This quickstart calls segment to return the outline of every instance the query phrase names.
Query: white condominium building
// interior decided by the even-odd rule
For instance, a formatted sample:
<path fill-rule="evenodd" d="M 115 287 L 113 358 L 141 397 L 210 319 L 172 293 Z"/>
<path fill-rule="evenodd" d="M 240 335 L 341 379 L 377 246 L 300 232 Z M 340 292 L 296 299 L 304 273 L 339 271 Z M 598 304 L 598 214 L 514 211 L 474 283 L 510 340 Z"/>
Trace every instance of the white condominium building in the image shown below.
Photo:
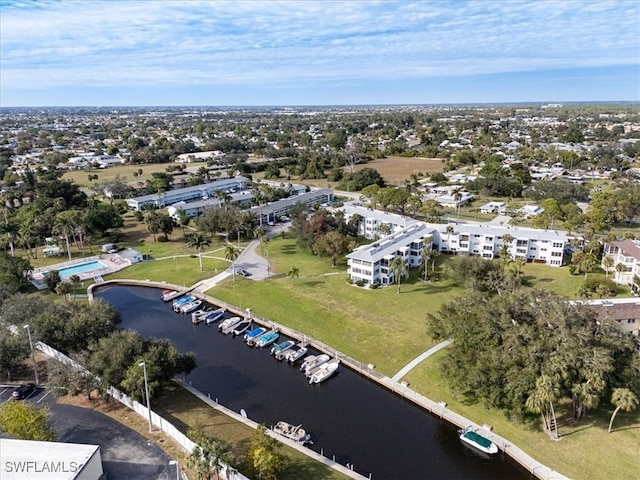
<path fill-rule="evenodd" d="M 422 222 L 417 222 L 404 229 L 372 243 L 358 248 L 346 256 L 348 260 L 349 272 L 351 279 L 354 283 L 361 281 L 364 286 L 375 285 L 388 285 L 394 283 L 394 274 L 389 267 L 396 257 L 402 257 L 409 268 L 419 266 L 422 262 L 421 250 L 424 248 L 431 249 L 432 233 L 433 229 Z"/>
<path fill-rule="evenodd" d="M 614 260 L 612 269 L 615 273 L 614 278 L 616 283 L 629 285 L 634 293 L 640 292 L 640 241 L 636 240 L 627 239 L 619 241 L 605 242 L 603 260 L 603 268 L 607 268 L 604 264 L 604 257 L 610 257 Z"/>
<path fill-rule="evenodd" d="M 359 225 L 358 234 L 368 239 L 380 238 L 390 234 L 400 231 L 409 226 L 420 222 L 409 217 L 399 215 L 371 209 L 360 206 L 347 205 L 335 209 L 344 211 L 345 220 L 347 223 L 356 215 L 361 218 Z"/>

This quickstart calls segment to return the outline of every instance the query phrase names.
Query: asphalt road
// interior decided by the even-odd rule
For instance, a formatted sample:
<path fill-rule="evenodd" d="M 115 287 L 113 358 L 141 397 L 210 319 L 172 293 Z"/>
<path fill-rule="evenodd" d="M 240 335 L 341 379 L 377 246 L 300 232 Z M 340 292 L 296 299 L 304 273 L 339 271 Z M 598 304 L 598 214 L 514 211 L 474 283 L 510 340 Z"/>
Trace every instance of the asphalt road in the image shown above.
<path fill-rule="evenodd" d="M 45 389 L 39 388 L 23 401 L 39 406 L 47 406 L 50 410 L 52 420 L 60 442 L 100 445 L 103 468 L 109 479 L 146 479 L 171 480 L 176 478 L 176 467 L 169 464 L 170 458 L 161 448 L 130 428 L 99 412 L 77 406 L 58 404 L 54 396 Z M 14 387 L 0 386 L 0 403 L 10 400 Z"/>

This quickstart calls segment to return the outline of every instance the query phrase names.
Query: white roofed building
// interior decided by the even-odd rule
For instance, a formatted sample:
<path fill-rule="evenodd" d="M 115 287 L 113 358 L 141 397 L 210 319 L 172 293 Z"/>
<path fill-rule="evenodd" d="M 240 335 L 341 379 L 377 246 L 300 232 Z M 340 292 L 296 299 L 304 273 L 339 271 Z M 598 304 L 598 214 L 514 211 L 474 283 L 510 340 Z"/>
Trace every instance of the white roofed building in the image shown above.
<path fill-rule="evenodd" d="M 344 211 L 345 221 L 348 223 L 353 216 L 357 215 L 362 218 L 359 223 L 358 234 L 368 239 L 372 239 L 384 236 L 401 230 L 418 222 L 418 221 L 406 216 L 374 210 L 359 206 L 346 205 L 336 209 Z M 387 227 L 381 229 L 384 224 Z"/>

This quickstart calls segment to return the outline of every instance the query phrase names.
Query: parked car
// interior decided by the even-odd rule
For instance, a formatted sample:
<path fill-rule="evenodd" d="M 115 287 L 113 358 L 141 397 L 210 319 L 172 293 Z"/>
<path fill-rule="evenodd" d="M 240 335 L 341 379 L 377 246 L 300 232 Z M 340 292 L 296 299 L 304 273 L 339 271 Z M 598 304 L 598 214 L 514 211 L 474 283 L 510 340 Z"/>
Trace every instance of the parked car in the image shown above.
<path fill-rule="evenodd" d="M 272 221 L 270 221 L 266 223 L 268 224 L 266 225 L 271 226 L 275 226 L 275 223 Z"/>
<path fill-rule="evenodd" d="M 12 398 L 17 400 L 21 400 L 26 398 L 33 393 L 36 389 L 36 385 L 32 383 L 28 383 L 20 386 L 15 389 L 12 393 Z"/>
<path fill-rule="evenodd" d="M 240 269 L 237 269 L 235 274 L 245 277 L 251 276 L 251 272 L 250 274 L 248 271 Z"/>
<path fill-rule="evenodd" d="M 291 219 L 288 216 L 284 215 L 279 218 L 280 222 L 287 222 Z"/>

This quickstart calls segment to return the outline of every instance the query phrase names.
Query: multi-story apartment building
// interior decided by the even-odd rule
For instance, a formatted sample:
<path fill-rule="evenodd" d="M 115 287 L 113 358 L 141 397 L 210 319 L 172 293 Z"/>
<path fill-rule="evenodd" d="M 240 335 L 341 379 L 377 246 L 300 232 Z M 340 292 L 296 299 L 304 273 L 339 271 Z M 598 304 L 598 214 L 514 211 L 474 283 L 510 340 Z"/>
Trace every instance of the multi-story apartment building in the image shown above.
<path fill-rule="evenodd" d="M 202 200 L 198 200 L 190 202 L 183 202 L 174 203 L 166 208 L 170 216 L 176 219 L 179 218 L 179 211 L 184 211 L 188 218 L 194 218 L 202 214 L 207 208 L 221 208 L 226 203 L 233 205 L 237 205 L 242 208 L 246 208 L 250 206 L 254 198 L 253 193 L 249 190 L 229 194 L 229 198 L 228 202 L 224 202 L 220 199 L 216 198 L 209 198 Z"/>
<path fill-rule="evenodd" d="M 476 224 L 451 224 L 447 225 L 432 225 L 434 229 L 434 243 L 439 251 L 444 253 L 477 255 L 485 258 L 492 259 L 498 256 L 502 247 L 506 246 L 508 252 L 512 258 L 516 259 L 520 258 L 530 262 L 543 263 L 552 266 L 561 266 L 563 262 L 564 249 L 568 242 L 566 234 L 559 231 Z"/>
<path fill-rule="evenodd" d="M 333 202 L 333 191 L 329 189 L 318 189 L 295 195 L 262 205 L 252 207 L 251 211 L 256 215 L 259 220 L 260 224 L 265 223 L 274 222 L 278 220 L 281 216 L 286 215 L 293 209 L 296 204 L 302 203 L 308 206 Z"/>
<path fill-rule="evenodd" d="M 602 327 L 608 322 L 616 322 L 624 332 L 630 333 L 636 336 L 640 336 L 640 300 L 636 298 L 618 298 L 614 299 L 599 299 L 579 301 L 584 304 L 595 310 L 598 315 L 598 326 Z"/>
<path fill-rule="evenodd" d="M 613 265 L 614 277 L 615 283 L 629 285 L 634 293 L 640 293 L 640 241 L 636 240 L 626 239 L 625 240 L 615 241 L 605 243 L 602 268 L 607 269 L 607 267 L 604 263 L 604 258 L 609 257 L 613 259 Z"/>
<path fill-rule="evenodd" d="M 240 176 L 224 179 L 200 185 L 176 189 L 156 194 L 150 194 L 127 199 L 127 204 L 129 208 L 140 212 L 146 208 L 160 208 L 180 202 L 188 202 L 197 200 L 206 199 L 215 195 L 216 191 L 220 190 L 230 193 L 246 188 L 247 178 Z"/>
<path fill-rule="evenodd" d="M 346 205 L 336 210 L 344 211 L 345 221 L 349 222 L 356 215 L 361 218 L 359 225 L 358 234 L 368 239 L 380 238 L 403 229 L 418 222 L 418 221 L 408 217 L 390 213 L 374 210 L 359 206 Z"/>
<path fill-rule="evenodd" d="M 346 256 L 348 260 L 349 274 L 354 283 L 361 281 L 363 286 L 376 285 L 387 285 L 395 283 L 395 276 L 390 267 L 396 257 L 402 257 L 407 267 L 418 267 L 423 261 L 421 252 L 424 248 L 431 249 L 432 235 L 432 228 L 421 222 L 416 222 L 406 228 L 368 245 L 361 246 Z"/>

